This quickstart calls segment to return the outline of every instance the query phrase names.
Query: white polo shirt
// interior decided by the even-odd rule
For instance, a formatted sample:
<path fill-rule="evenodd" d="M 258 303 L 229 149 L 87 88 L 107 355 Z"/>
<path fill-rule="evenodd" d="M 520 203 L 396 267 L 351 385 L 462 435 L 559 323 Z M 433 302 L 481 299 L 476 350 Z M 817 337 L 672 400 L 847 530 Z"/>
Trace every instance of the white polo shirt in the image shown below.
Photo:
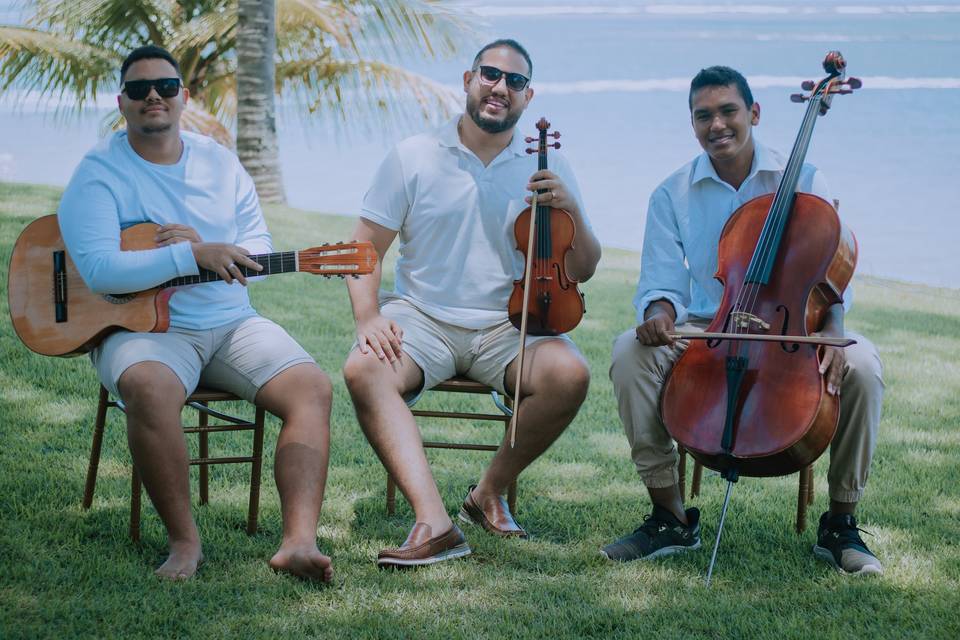
<path fill-rule="evenodd" d="M 513 284 L 523 273 L 522 254 L 517 250 L 514 229 L 515 218 L 525 207 L 526 185 L 537 168 L 537 154 L 527 154 L 523 137 L 516 132 L 510 144 L 486 166 L 460 142 L 457 127 L 459 115 L 438 129 L 406 139 L 391 150 L 379 168 L 363 201 L 361 217 L 399 233 L 400 240 L 394 293 L 437 320 L 465 328 L 481 329 L 507 320 L 507 307 Z M 554 152 L 548 158 L 549 169 L 559 175 L 584 212 L 578 186 L 566 160 Z"/>
<path fill-rule="evenodd" d="M 722 297 L 723 287 L 714 277 L 717 268 L 719 239 L 725 223 L 738 208 L 751 199 L 776 191 L 786 165 L 786 157 L 755 140 L 755 153 L 750 173 L 738 190 L 720 179 L 708 155 L 703 153 L 671 175 L 653 191 L 649 202 L 642 253 L 640 278 L 634 300 L 638 323 L 642 323 L 645 311 L 651 302 L 663 298 L 672 302 L 677 315 L 676 324 L 682 324 L 691 316 L 709 319 L 714 316 Z M 823 174 L 810 164 L 803 164 L 798 181 L 797 191 L 815 195 L 833 203 Z"/>

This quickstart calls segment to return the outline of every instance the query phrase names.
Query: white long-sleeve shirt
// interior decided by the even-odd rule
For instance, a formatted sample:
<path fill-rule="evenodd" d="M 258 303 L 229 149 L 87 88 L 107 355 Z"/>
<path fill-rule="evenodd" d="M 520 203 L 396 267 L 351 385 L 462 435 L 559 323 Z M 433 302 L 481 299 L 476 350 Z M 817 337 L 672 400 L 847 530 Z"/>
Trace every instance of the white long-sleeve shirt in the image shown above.
<path fill-rule="evenodd" d="M 724 288 L 714 277 L 718 262 L 718 243 L 723 228 L 728 219 L 741 205 L 754 198 L 776 191 L 786 165 L 786 157 L 756 141 L 754 159 L 749 175 L 738 190 L 720 179 L 707 154 L 703 153 L 671 175 L 655 189 L 649 201 L 642 252 L 640 277 L 634 300 L 638 324 L 643 322 L 646 309 L 654 301 L 665 298 L 675 307 L 677 325 L 687 321 L 690 316 L 709 320 L 716 314 Z M 804 164 L 800 172 L 797 191 L 816 195 L 832 203 L 828 187 L 822 173 L 810 164 Z"/>
<path fill-rule="evenodd" d="M 125 293 L 147 289 L 177 277 L 200 273 L 188 241 L 145 251 L 120 251 L 120 231 L 141 222 L 188 225 L 196 230 L 204 242 L 221 242 L 239 245 L 254 254 L 272 252 L 272 245 L 253 183 L 233 153 L 205 136 L 182 132 L 183 152 L 177 164 L 156 165 L 142 158 L 131 148 L 125 131 L 119 131 L 101 142 L 81 160 L 63 195 L 57 215 L 66 248 L 90 290 L 100 293 Z M 245 286 L 214 282 L 179 288 L 170 301 L 171 325 L 192 329 L 209 329 L 254 314 Z"/>

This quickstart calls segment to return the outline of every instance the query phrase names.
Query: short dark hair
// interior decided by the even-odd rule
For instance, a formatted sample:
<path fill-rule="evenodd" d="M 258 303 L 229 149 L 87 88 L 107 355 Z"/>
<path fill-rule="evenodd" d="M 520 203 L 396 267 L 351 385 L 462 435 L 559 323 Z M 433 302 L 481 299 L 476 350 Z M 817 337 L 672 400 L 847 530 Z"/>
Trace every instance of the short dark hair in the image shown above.
<path fill-rule="evenodd" d="M 154 45 L 145 45 L 135 49 L 129 53 L 122 64 L 120 72 L 120 81 L 122 86 L 126 72 L 132 64 L 138 61 L 146 59 L 162 59 L 170 63 L 174 68 L 178 77 L 182 78 L 181 70 L 178 63 L 171 53 L 164 48 Z"/>
<path fill-rule="evenodd" d="M 525 60 L 528 66 L 528 75 L 532 77 L 532 71 L 533 67 L 531 58 L 526 50 L 520 43 L 513 39 L 498 39 L 482 47 L 475 56 L 471 69 L 476 70 L 479 66 L 482 55 L 487 51 L 491 49 L 503 47 L 511 48 L 522 56 Z"/>
<path fill-rule="evenodd" d="M 749 109 L 754 103 L 752 93 L 745 77 L 737 71 L 727 66 L 712 66 L 701 70 L 691 82 L 688 100 L 689 107 L 692 111 L 692 99 L 695 92 L 705 87 L 718 86 L 735 86 Z"/>

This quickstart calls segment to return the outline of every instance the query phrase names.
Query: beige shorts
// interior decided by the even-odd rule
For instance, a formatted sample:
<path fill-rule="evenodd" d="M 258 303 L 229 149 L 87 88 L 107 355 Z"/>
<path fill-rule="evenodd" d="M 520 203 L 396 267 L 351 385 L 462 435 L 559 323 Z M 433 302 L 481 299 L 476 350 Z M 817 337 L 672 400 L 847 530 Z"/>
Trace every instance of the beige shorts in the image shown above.
<path fill-rule="evenodd" d="M 90 355 L 102 383 L 115 397 L 119 397 L 117 382 L 125 370 L 135 364 L 147 361 L 159 362 L 169 367 L 180 380 L 188 397 L 199 384 L 230 392 L 252 402 L 261 386 L 286 369 L 301 363 L 314 363 L 314 359 L 280 326 L 263 317 L 255 316 L 207 330 L 194 330 L 172 327 L 167 333 L 138 333 L 122 331 L 110 335 Z"/>
<path fill-rule="evenodd" d="M 512 396 L 512 389 L 507 393 L 504 379 L 507 366 L 518 356 L 520 332 L 508 321 L 482 329 L 468 329 L 439 321 L 426 314 L 404 299 L 389 298 L 380 307 L 381 314 L 397 322 L 403 330 L 403 349 L 423 371 L 424 380 L 423 387 L 404 397 L 407 404 L 412 406 L 423 392 L 456 375 L 464 376 L 493 388 L 503 394 Z M 543 340 L 562 340 L 577 348 L 567 335 L 554 336 L 526 336 L 526 347 Z"/>

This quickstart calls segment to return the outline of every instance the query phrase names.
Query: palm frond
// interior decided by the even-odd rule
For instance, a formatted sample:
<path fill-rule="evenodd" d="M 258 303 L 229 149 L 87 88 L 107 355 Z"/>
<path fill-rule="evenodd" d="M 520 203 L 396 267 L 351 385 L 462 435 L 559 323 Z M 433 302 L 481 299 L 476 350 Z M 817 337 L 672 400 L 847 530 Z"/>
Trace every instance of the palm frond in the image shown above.
<path fill-rule="evenodd" d="M 454 10 L 437 0 L 343 0 L 361 19 L 360 25 L 353 35 L 364 56 L 388 60 L 400 60 L 412 55 L 439 58 L 447 57 L 456 53 L 464 46 L 470 46 L 478 39 L 478 34 L 461 18 L 462 10 Z"/>
<path fill-rule="evenodd" d="M 433 120 L 436 116 L 447 117 L 458 107 L 456 92 L 419 74 L 388 63 L 372 60 L 340 60 L 323 57 L 285 62 L 277 65 L 277 81 L 284 95 L 291 96 L 300 108 L 305 106 L 308 114 L 331 114 L 339 119 L 343 133 L 375 133 L 391 126 L 406 131 L 425 120 Z"/>
<path fill-rule="evenodd" d="M 41 96 L 58 100 L 61 105 L 74 102 L 78 110 L 83 108 L 87 100 L 95 100 L 104 82 L 113 87 L 116 80 L 116 71 L 122 58 L 115 52 L 57 34 L 24 27 L 0 26 L 0 89 L 14 88 L 39 92 Z"/>
<path fill-rule="evenodd" d="M 329 44 L 337 43 L 341 46 L 349 46 L 348 33 L 359 26 L 359 19 L 345 7 L 323 0 L 276 0 L 277 35 L 299 33 L 329 40 Z"/>

